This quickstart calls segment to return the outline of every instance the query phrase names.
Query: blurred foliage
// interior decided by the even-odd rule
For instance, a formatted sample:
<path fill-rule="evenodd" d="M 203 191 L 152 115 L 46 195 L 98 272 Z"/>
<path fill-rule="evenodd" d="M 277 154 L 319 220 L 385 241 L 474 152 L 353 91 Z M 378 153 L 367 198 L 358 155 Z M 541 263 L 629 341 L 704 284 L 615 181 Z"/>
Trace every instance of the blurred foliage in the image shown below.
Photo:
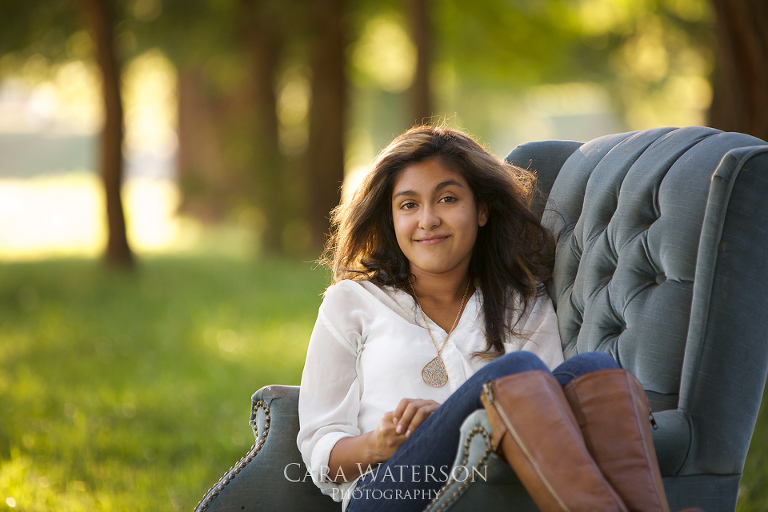
<path fill-rule="evenodd" d="M 443 105 L 447 104 L 472 131 L 483 134 L 505 129 L 503 124 L 492 121 L 504 98 L 519 96 L 516 107 L 519 113 L 527 90 L 537 85 L 575 82 L 594 83 L 606 91 L 616 114 L 630 130 L 660 125 L 701 123 L 712 95 L 708 81 L 713 64 L 712 20 L 707 0 L 596 0 L 532 2 L 506 2 L 502 0 L 487 0 L 480 9 L 458 1 L 441 2 L 441 8 L 435 10 L 439 57 L 435 72 L 442 77 L 435 86 Z M 577 103 L 584 98 L 572 97 L 570 102 Z"/>
<path fill-rule="evenodd" d="M 598 121 L 605 131 L 701 123 L 712 96 L 710 81 L 714 58 L 713 20 L 707 0 L 549 0 L 545 2 L 498 0 L 431 0 L 434 55 L 432 83 L 435 96 L 435 121 L 445 119 L 483 139 L 503 155 L 514 143 L 539 137 L 532 107 L 548 100 L 532 99 L 532 89 L 545 84 L 587 84 L 605 96 L 611 122 Z M 244 0 L 117 0 L 120 21 L 115 38 L 126 61 L 158 48 L 176 67 L 180 81 L 194 73 L 200 95 L 198 127 L 213 131 L 193 144 L 206 146 L 206 172 L 182 173 L 183 209 L 198 194 L 211 208 L 201 208 L 197 215 L 248 219 L 257 231 L 274 222 L 294 244 L 305 227 L 306 177 L 313 169 L 306 159 L 311 76 L 308 66 L 312 0 L 248 2 Z M 346 17 L 349 94 L 347 169 L 365 166 L 386 143 L 412 123 L 407 95 L 414 77 L 415 49 L 410 37 L 407 0 L 349 0 Z M 0 35 L 0 77 L 14 69 L 88 58 L 91 42 L 79 25 L 75 0 L 29 1 L 0 3 L 0 19 L 7 20 Z M 275 89 L 281 163 L 283 178 L 270 185 L 276 190 L 260 192 L 252 177 L 259 166 L 258 142 L 250 122 L 253 56 L 248 47 L 250 9 L 255 4 L 281 35 L 275 51 L 280 62 L 276 77 L 268 78 Z M 543 108 L 549 112 L 587 124 L 572 112 L 596 97 L 586 87 L 563 89 L 560 99 Z M 270 194 L 287 198 L 280 206 L 264 207 Z M 592 127 L 585 125 L 583 140 L 597 135 Z"/>
<path fill-rule="evenodd" d="M 442 115 L 450 116 L 457 112 L 470 125 L 481 125 L 485 114 L 464 104 L 460 98 L 497 97 L 500 93 L 513 94 L 536 84 L 582 81 L 601 82 L 612 93 L 621 113 L 644 109 L 643 98 L 671 95 L 673 102 L 687 90 L 695 89 L 697 108 L 707 108 L 706 82 L 685 83 L 686 76 L 707 77 L 712 73 L 713 52 L 712 17 L 707 0 L 550 0 L 546 2 L 486 0 L 471 3 L 448 0 L 433 3 L 433 25 L 436 54 L 433 82 Z M 126 56 L 139 54 L 151 48 L 160 48 L 180 68 L 190 65 L 203 69 L 209 88 L 226 98 L 247 71 L 243 46 L 242 3 L 237 1 L 189 0 L 125 0 L 121 3 L 123 16 L 117 37 Z M 391 112 L 394 104 L 399 122 L 373 114 L 363 126 L 378 140 L 377 132 L 396 133 L 409 124 L 403 100 L 389 97 L 402 95 L 411 83 L 414 55 L 408 37 L 405 0 L 380 2 L 355 0 L 349 6 L 349 74 L 352 87 L 369 100 L 382 104 L 372 112 Z M 0 37 L 0 53 L 23 50 L 25 55 L 41 54 L 50 58 L 82 58 L 82 51 L 72 51 L 84 37 L 68 9 L 73 0 L 44 1 L 4 2 L 4 19 L 14 19 Z M 284 77 L 275 86 L 283 89 L 298 75 L 306 77 L 307 8 L 305 0 L 286 3 L 265 2 L 274 13 L 272 20 L 285 34 L 286 47 L 282 53 Z M 354 121 L 361 113 L 353 110 L 353 127 L 361 126 Z"/>
<path fill-rule="evenodd" d="M 529 85 L 579 79 L 585 66 L 572 58 L 577 50 L 580 31 L 573 1 L 554 0 L 543 2 L 511 2 L 500 0 L 486 0 L 481 8 L 456 0 L 449 0 L 434 10 L 434 24 L 439 55 L 438 64 L 451 67 L 459 80 L 466 85 L 484 89 L 517 88 Z"/>
<path fill-rule="evenodd" d="M 29 0 L 22 2 L 7 1 L 0 3 L 0 20 L 3 20 L 0 32 L 0 56 L 13 52 L 18 53 L 22 58 L 39 54 L 46 58 L 57 60 L 83 57 L 77 54 L 75 47 L 69 44 L 71 36 L 80 29 L 80 22 L 74 9 L 72 0 Z"/>

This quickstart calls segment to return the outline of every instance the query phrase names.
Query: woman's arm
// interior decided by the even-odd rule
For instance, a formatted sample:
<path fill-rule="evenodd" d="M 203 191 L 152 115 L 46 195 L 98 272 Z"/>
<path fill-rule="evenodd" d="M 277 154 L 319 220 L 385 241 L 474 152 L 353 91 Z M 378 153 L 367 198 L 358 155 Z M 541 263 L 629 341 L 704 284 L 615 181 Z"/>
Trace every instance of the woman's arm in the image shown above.
<path fill-rule="evenodd" d="M 329 457 L 329 477 L 336 482 L 350 481 L 390 458 L 412 433 L 439 407 L 438 403 L 431 400 L 411 399 L 401 399 L 396 409 L 383 415 L 375 430 L 358 436 L 341 438 L 334 446 Z"/>
<path fill-rule="evenodd" d="M 359 307 L 366 306 L 350 293 L 349 286 L 336 285 L 327 291 L 311 336 L 301 382 L 298 411 L 300 428 L 297 438 L 297 444 L 308 469 L 312 474 L 313 480 L 324 493 L 332 495 L 337 486 L 334 477 L 338 468 L 331 469 L 330 453 L 340 439 L 353 438 L 361 435 L 357 420 L 360 404 L 360 384 L 357 378 L 356 365 L 361 333 L 360 319 L 367 313 Z"/>
<path fill-rule="evenodd" d="M 398 434 L 393 420 L 393 412 L 388 412 L 380 419 L 376 430 L 353 437 L 346 437 L 341 439 L 334 445 L 329 458 L 329 477 L 337 482 L 350 481 L 389 459 L 406 439 L 405 434 Z"/>
<path fill-rule="evenodd" d="M 327 289 L 309 344 L 299 395 L 299 418 L 300 428 L 297 438 L 297 443 L 303 459 L 315 482 L 325 494 L 331 494 L 339 483 L 353 480 L 362 472 L 388 459 L 407 438 L 438 406 L 436 402 L 425 400 L 402 399 L 393 412 L 385 414 L 372 432 L 362 433 L 358 423 L 360 408 L 361 387 L 357 373 L 357 360 L 362 341 L 364 326 L 371 324 L 374 313 L 354 290 L 358 283 L 342 282 Z"/>

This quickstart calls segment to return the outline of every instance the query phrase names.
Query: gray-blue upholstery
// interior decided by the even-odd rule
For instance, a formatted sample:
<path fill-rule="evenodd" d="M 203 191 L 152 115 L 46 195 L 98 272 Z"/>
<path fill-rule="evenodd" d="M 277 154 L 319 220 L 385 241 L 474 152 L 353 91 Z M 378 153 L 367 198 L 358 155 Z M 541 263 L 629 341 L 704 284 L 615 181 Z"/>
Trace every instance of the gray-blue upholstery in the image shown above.
<path fill-rule="evenodd" d="M 671 508 L 702 506 L 706 511 L 734 510 L 739 482 L 763 392 L 768 364 L 768 242 L 768 144 L 754 137 L 699 127 L 665 128 L 605 136 L 586 143 L 552 141 L 523 144 L 508 155 L 511 162 L 538 172 L 541 192 L 536 208 L 543 209 L 542 222 L 558 236 L 558 253 L 550 293 L 556 305 L 565 358 L 584 351 L 604 350 L 640 379 L 647 391 L 659 429 L 654 431 L 654 440 Z M 276 399 L 274 386 L 254 394 L 254 403 L 271 403 L 270 412 L 273 431 L 279 420 L 289 426 L 266 437 L 260 431 L 256 438 L 269 441 L 254 447 L 255 456 L 243 466 L 227 486 L 221 481 L 206 496 L 198 508 L 212 510 L 335 510 L 339 506 L 317 492 L 311 482 L 291 483 L 283 477 L 284 466 L 301 461 L 295 446 L 297 388 L 280 388 Z M 487 418 L 482 410 L 471 415 L 464 424 L 456 464 L 487 467 L 488 481 L 449 481 L 431 510 L 510 509 L 537 510 L 511 470 L 490 452 Z M 244 475 L 256 466 L 259 478 Z"/>

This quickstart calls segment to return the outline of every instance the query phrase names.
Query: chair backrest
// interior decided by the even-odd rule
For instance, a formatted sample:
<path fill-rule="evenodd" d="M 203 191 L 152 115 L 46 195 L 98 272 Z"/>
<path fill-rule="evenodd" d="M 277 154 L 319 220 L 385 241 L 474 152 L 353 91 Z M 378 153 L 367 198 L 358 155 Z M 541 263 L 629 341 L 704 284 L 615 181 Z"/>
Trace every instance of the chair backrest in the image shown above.
<path fill-rule="evenodd" d="M 699 127 L 657 129 L 605 136 L 582 145 L 570 142 L 542 142 L 571 155 L 557 167 L 526 161 L 528 156 L 545 148 L 518 148 L 507 158 L 521 167 L 533 167 L 551 187 L 542 220 L 559 238 L 556 265 L 550 293 L 556 305 L 565 357 L 590 350 L 606 351 L 641 380 L 655 410 L 684 409 L 696 432 L 693 444 L 715 443 L 719 448 L 699 451 L 711 453 L 710 462 L 686 462 L 703 466 L 729 467 L 736 474 L 741 472 L 763 390 L 768 359 L 768 327 L 765 314 L 768 298 L 768 145 L 752 136 Z"/>

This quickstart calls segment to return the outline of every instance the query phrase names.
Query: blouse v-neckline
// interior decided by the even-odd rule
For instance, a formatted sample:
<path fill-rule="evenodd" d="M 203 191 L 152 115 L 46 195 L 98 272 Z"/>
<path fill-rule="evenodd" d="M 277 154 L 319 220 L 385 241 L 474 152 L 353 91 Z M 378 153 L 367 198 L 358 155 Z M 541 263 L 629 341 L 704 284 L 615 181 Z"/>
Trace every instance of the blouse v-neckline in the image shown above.
<path fill-rule="evenodd" d="M 388 286 L 381 287 L 369 281 L 359 281 L 358 283 L 370 293 L 377 297 L 381 304 L 408 322 L 426 330 L 426 326 L 420 312 L 419 307 L 413 296 L 404 290 Z M 482 303 L 482 293 L 476 286 L 474 292 L 467 299 L 463 311 L 454 331 L 463 330 L 466 325 L 472 325 L 476 320 L 480 312 Z M 448 333 L 426 315 L 431 329 L 434 325 L 434 335 L 440 333 L 443 340 Z"/>
<path fill-rule="evenodd" d="M 479 291 L 477 287 L 467 299 L 460 316 L 451 334 L 462 329 L 469 320 L 465 320 L 465 317 L 473 316 L 472 321 L 473 323 L 478 311 L 477 302 Z M 414 303 L 415 324 L 425 328 L 428 326 L 424 325 L 424 318 L 430 325 L 430 329 L 437 329 L 441 335 L 443 340 L 450 334 L 425 313 L 422 318 L 420 308 L 417 302 L 411 297 Z M 467 313 L 471 305 L 473 312 Z"/>

